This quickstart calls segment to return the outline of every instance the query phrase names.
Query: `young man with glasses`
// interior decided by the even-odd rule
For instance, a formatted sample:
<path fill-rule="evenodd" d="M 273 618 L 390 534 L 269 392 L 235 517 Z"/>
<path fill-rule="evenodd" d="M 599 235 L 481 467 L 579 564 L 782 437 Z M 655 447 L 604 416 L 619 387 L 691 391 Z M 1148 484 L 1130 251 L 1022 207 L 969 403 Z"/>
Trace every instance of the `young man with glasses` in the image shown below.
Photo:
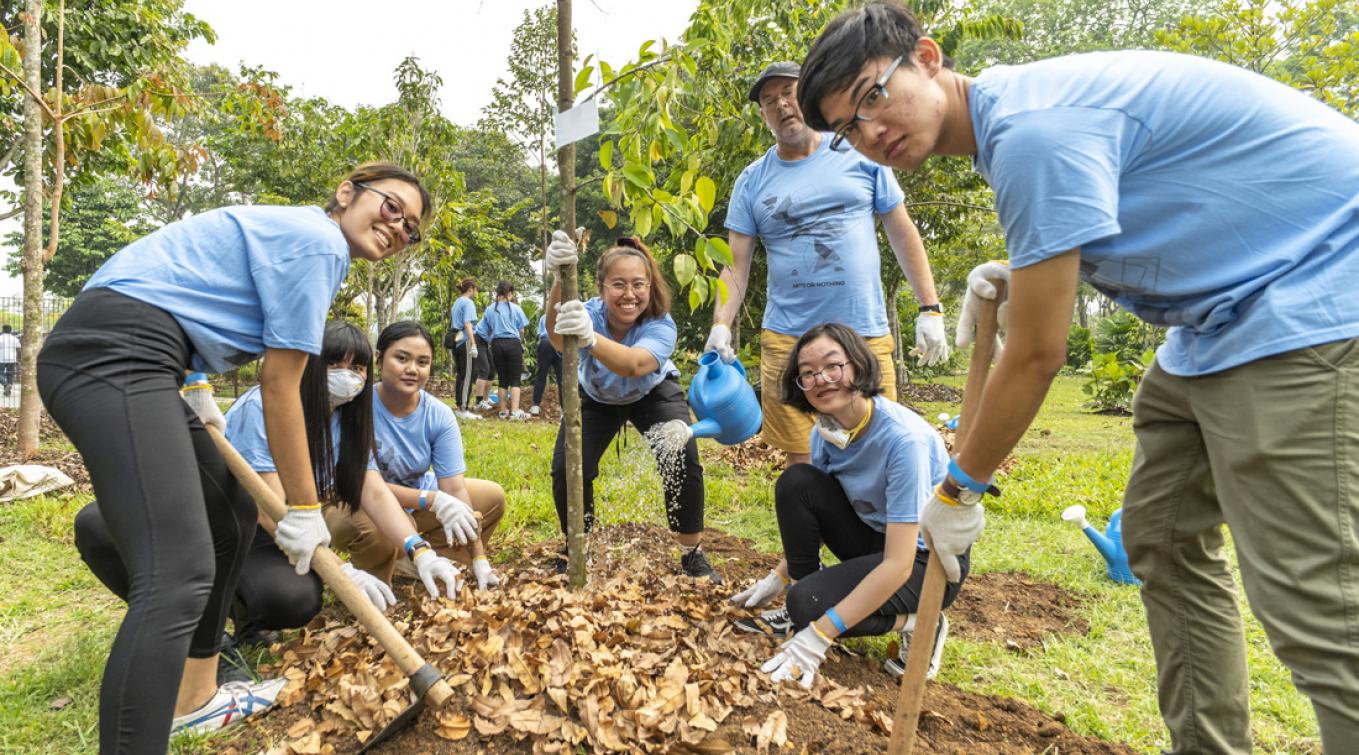
<path fill-rule="evenodd" d="M 891 357 L 893 346 L 883 294 L 875 217 L 880 218 L 894 253 L 922 306 L 916 325 L 916 342 L 922 364 L 940 364 L 949 355 L 941 309 L 920 235 L 905 209 L 902 191 L 891 170 L 876 166 L 851 149 L 831 150 L 831 136 L 807 127 L 796 99 L 799 69 L 795 62 L 775 62 L 764 69 L 749 92 L 777 143 L 741 173 L 734 186 L 726 219 L 734 263 L 720 273 L 729 295 L 717 308 L 705 351 L 717 350 L 727 362 L 735 358 L 730 331 L 744 300 L 756 237 L 762 241 L 768 255 L 767 301 L 761 331 L 761 381 L 764 386 L 776 386 L 793 343 L 808 327 L 824 322 L 840 320 L 867 337 L 881 364 L 885 394 L 895 399 L 896 371 Z M 762 398 L 764 440 L 787 453 L 788 464 L 807 462 L 810 419 L 786 406 L 768 389 Z"/>
<path fill-rule="evenodd" d="M 1359 272 L 1359 125 L 1299 91 L 1232 66 L 1189 56 L 1141 51 L 1094 53 L 989 69 L 972 78 L 954 73 L 905 7 L 878 2 L 844 14 L 825 29 L 806 59 L 800 101 L 810 123 L 837 131 L 873 161 L 908 171 L 933 155 L 968 156 L 994 190 L 1011 266 L 989 263 L 970 275 L 967 308 L 1007 279 L 1009 340 L 982 397 L 975 423 L 939 491 L 922 502 L 921 527 L 948 569 L 985 525 L 981 500 L 993 473 L 1028 427 L 1061 365 L 1078 282 L 1084 279 L 1147 322 L 1171 327 L 1133 402 L 1136 452 L 1124 501 L 1123 532 L 1133 571 L 1139 577 L 1157 664 L 1159 701 L 1174 753 L 1251 751 L 1245 645 L 1222 527 L 1230 526 L 1244 587 L 1276 653 L 1312 703 L 1327 752 L 1349 752 L 1359 740 L 1359 470 L 1347 418 L 1359 411 L 1359 302 L 1350 291 Z"/>

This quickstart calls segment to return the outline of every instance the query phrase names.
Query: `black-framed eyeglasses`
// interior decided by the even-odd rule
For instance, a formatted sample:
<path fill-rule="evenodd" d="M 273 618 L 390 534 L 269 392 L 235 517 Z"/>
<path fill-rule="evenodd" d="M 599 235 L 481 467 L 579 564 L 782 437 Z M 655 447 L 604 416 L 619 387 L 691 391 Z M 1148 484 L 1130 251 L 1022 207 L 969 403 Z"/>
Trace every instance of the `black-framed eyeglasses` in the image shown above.
<path fill-rule="evenodd" d="M 418 243 L 422 238 L 418 225 L 405 217 L 404 205 L 394 196 L 363 182 L 356 182 L 354 186 L 361 189 L 371 191 L 383 198 L 380 209 L 383 220 L 389 222 L 396 220 L 400 220 L 405 237 L 403 241 L 406 245 Z"/>
<path fill-rule="evenodd" d="M 846 142 L 851 146 L 857 146 L 859 135 L 858 124 L 870 121 L 880 114 L 889 97 L 886 85 L 905 57 L 899 55 L 884 71 L 870 88 L 860 96 L 852 117 L 848 122 L 835 131 L 829 149 L 836 151 L 844 151 Z"/>
<path fill-rule="evenodd" d="M 821 382 L 828 385 L 837 383 L 844 377 L 844 368 L 848 362 L 833 362 L 827 364 L 821 371 L 804 371 L 799 373 L 795 381 L 799 388 L 805 391 L 813 390 L 816 386 L 817 379 L 820 378 Z"/>

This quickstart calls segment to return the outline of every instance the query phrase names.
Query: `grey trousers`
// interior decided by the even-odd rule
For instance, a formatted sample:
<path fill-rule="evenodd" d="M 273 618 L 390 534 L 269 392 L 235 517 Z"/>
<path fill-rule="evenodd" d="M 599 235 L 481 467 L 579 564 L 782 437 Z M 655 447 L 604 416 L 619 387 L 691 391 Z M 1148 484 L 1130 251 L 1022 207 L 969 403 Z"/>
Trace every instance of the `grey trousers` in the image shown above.
<path fill-rule="evenodd" d="M 1224 544 L 1223 523 L 1231 530 L 1246 595 L 1277 656 L 1290 670 L 1296 688 L 1311 699 L 1327 753 L 1351 752 L 1359 743 L 1359 339 L 1286 352 L 1205 377 L 1175 378 L 1153 364 L 1145 376 L 1134 403 L 1135 459 L 1124 502 L 1124 536 L 1133 572 L 1144 581 L 1142 594 L 1156 658 L 1159 705 L 1176 753 L 1251 752 L 1245 641 Z"/>

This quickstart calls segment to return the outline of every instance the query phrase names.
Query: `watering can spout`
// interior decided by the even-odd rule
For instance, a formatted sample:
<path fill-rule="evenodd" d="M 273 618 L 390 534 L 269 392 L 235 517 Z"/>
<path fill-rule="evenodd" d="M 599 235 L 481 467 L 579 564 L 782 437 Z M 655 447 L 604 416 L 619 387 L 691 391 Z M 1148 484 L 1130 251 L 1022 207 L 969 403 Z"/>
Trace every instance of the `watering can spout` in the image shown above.
<path fill-rule="evenodd" d="M 698 438 L 714 438 L 721 434 L 723 429 L 716 419 L 709 418 L 701 420 L 690 425 L 693 437 Z"/>
<path fill-rule="evenodd" d="M 1085 517 L 1085 506 L 1073 505 L 1062 512 L 1063 519 L 1078 525 L 1106 562 L 1107 572 L 1110 579 L 1120 583 L 1140 585 L 1141 583 L 1131 572 L 1126 551 L 1122 543 L 1121 528 L 1121 510 L 1115 511 L 1111 518 L 1106 532 L 1102 533 L 1089 524 Z"/>

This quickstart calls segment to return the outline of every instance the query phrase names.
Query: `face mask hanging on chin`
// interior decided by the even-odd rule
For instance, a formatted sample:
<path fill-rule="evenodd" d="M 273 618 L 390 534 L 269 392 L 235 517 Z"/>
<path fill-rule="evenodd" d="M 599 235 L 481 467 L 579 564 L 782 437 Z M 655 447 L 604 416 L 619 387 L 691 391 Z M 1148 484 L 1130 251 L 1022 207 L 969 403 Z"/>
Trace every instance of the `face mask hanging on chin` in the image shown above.
<path fill-rule="evenodd" d="M 363 390 L 365 379 L 353 370 L 333 368 L 328 370 L 329 401 L 332 410 L 354 399 Z"/>
<path fill-rule="evenodd" d="M 847 448 L 852 437 L 850 432 L 839 425 L 834 418 L 827 415 L 819 414 L 815 423 L 816 430 L 823 440 L 838 448 L 843 449 Z"/>

